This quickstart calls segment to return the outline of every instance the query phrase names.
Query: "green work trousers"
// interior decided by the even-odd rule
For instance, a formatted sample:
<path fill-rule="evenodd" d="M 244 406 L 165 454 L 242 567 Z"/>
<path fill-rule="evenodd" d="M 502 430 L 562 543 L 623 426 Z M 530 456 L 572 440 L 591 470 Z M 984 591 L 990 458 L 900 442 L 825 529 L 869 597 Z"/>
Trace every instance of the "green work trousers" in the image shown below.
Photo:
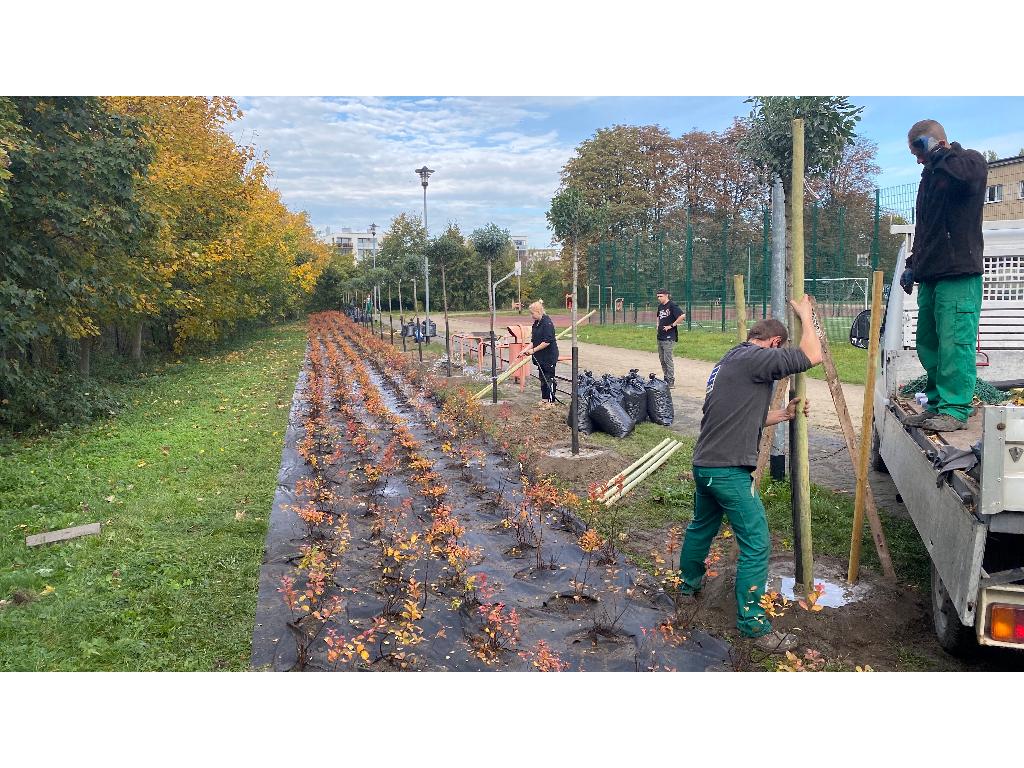
<path fill-rule="evenodd" d="M 680 558 L 680 569 L 683 582 L 680 590 L 685 594 L 693 594 L 701 588 L 711 544 L 721 526 L 723 514 L 727 516 L 739 547 L 736 575 L 737 627 L 744 636 L 758 637 L 771 631 L 771 626 L 760 603 L 765 590 L 771 545 L 765 510 L 753 484 L 750 469 L 739 467 L 711 468 L 694 466 L 695 502 L 693 519 L 687 527 Z"/>
<path fill-rule="evenodd" d="M 960 421 L 966 421 L 970 416 L 976 381 L 976 351 L 982 292 L 982 275 L 971 275 L 918 284 L 918 318 L 916 340 L 918 357 L 927 374 L 925 393 L 928 397 L 928 409 L 940 413 L 947 414 Z"/>

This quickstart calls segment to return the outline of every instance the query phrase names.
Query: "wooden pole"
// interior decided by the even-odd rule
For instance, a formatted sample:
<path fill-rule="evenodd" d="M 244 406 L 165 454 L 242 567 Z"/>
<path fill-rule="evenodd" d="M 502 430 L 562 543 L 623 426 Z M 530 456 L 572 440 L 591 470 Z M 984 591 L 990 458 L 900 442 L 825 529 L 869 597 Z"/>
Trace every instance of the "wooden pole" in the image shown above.
<path fill-rule="evenodd" d="M 734 275 L 734 288 L 737 317 L 737 332 L 740 343 L 746 341 L 746 309 L 744 285 L 744 277 L 741 273 Z"/>
<path fill-rule="evenodd" d="M 668 448 L 674 442 L 672 438 L 666 438 L 639 459 L 617 474 L 603 485 L 599 497 L 605 499 L 617 490 L 616 486 L 621 482 L 624 484 L 634 476 L 640 473 L 644 467 L 657 457 L 658 453 Z"/>
<path fill-rule="evenodd" d="M 812 546 L 808 449 L 808 426 L 802 408 L 798 408 L 794 423 L 794 432 L 791 480 L 791 492 L 793 499 L 794 522 L 800 547 L 795 559 L 796 581 L 807 592 L 813 587 L 813 550 Z M 804 121 L 798 118 L 793 120 L 793 145 L 791 211 L 792 233 L 792 276 L 791 297 L 797 301 L 804 294 L 804 233 L 803 220 L 804 190 Z M 806 373 L 796 373 L 795 378 L 795 394 L 803 403 L 806 396 Z M 794 314 L 791 337 L 794 341 L 802 337 L 803 330 L 799 318 Z"/>
<path fill-rule="evenodd" d="M 755 487 L 759 488 L 762 474 L 769 459 L 772 443 L 776 427 L 772 426 L 763 429 L 759 446 L 757 465 L 752 476 Z M 787 377 L 776 382 L 774 391 L 769 410 L 777 410 L 781 408 L 789 385 L 789 378 Z"/>
<path fill-rule="evenodd" d="M 855 474 L 859 472 L 858 463 L 859 451 L 844 393 L 840 383 L 835 363 L 830 351 L 827 335 L 822 328 L 817 328 L 822 348 L 824 370 L 848 451 Z M 885 576 L 892 579 L 896 578 L 888 546 L 873 497 L 873 493 L 869 482 L 864 482 L 865 510 L 867 514 L 876 550 Z M 811 302 L 817 317 L 817 303 L 812 296 Z"/>
<path fill-rule="evenodd" d="M 857 480 L 848 579 L 851 583 L 856 582 L 858 577 L 865 502 L 865 489 L 868 485 L 867 476 L 869 453 L 873 422 L 874 386 L 877 364 L 882 307 L 882 287 L 883 273 L 876 270 L 873 274 L 872 305 L 867 368 L 864 391 L 864 399 L 857 471 Z"/>
<path fill-rule="evenodd" d="M 672 445 L 660 454 L 657 459 L 650 463 L 644 468 L 643 472 L 634 476 L 629 483 L 625 485 L 621 491 L 617 491 L 604 500 L 604 504 L 609 507 L 621 498 L 665 463 L 666 463 L 671 456 L 682 447 L 682 443 L 678 441 L 673 441 Z"/>

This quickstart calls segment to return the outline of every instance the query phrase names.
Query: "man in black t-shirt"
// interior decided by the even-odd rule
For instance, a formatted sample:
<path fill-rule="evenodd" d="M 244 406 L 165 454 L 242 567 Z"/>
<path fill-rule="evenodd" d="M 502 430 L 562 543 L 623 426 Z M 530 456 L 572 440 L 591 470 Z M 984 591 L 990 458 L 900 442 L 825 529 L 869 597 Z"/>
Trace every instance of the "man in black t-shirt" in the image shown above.
<path fill-rule="evenodd" d="M 695 489 L 694 516 L 687 528 L 680 559 L 683 595 L 695 595 L 703 585 L 705 562 L 724 515 L 728 517 L 739 548 L 736 576 L 737 628 L 745 637 L 764 638 L 758 642 L 768 650 L 785 650 L 795 644 L 795 638 L 773 631 L 760 601 L 765 591 L 771 542 L 765 511 L 751 476 L 756 465 L 762 429 L 795 418 L 798 399 L 791 401 L 785 410 L 769 411 L 773 383 L 789 375 L 804 371 L 822 361 L 820 341 L 814 331 L 810 302 L 805 295 L 800 302 L 791 302 L 804 330 L 798 348 L 781 348 L 789 336 L 785 326 L 776 319 L 760 320 L 751 327 L 746 341 L 730 350 L 712 370 L 707 383 L 700 433 L 692 455 Z"/>
<path fill-rule="evenodd" d="M 655 294 L 659 304 L 657 311 L 657 331 L 658 351 L 665 381 L 670 387 L 674 387 L 674 372 L 673 349 L 678 340 L 677 324 L 685 319 L 685 315 L 677 305 L 671 301 L 669 292 L 665 289 L 661 289 Z"/>

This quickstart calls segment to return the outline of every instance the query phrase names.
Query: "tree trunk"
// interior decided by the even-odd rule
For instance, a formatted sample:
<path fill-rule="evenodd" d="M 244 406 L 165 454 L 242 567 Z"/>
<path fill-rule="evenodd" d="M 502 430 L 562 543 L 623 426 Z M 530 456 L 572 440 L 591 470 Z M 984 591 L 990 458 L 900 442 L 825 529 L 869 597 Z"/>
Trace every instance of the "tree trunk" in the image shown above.
<path fill-rule="evenodd" d="M 133 334 L 131 346 L 131 359 L 136 362 L 141 362 L 142 358 L 142 342 L 144 325 L 140 318 L 136 323 L 133 329 Z"/>
<path fill-rule="evenodd" d="M 92 342 L 92 337 L 84 337 L 79 339 L 79 374 L 84 378 L 88 378 L 90 374 L 90 366 Z"/>

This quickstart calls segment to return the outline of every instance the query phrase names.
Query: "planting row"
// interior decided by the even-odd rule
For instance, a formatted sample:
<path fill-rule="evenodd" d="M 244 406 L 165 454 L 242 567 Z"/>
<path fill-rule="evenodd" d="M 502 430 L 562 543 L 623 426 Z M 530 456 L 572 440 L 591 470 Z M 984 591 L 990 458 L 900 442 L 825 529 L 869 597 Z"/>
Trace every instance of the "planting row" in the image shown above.
<path fill-rule="evenodd" d="M 311 318 L 307 372 L 298 389 L 289 433 L 296 461 L 284 470 L 268 541 L 254 646 L 254 663 L 294 669 L 597 669 L 702 668 L 723 662 L 727 646 L 697 632 L 686 639 L 670 622 L 672 604 L 662 588 L 628 566 L 613 546 L 578 521 L 596 501 L 560 491 L 549 478 L 527 479 L 519 460 L 528 449 L 490 438 L 488 416 L 497 417 L 464 391 L 442 391 L 440 381 L 338 313 L 325 313 Z"/>

